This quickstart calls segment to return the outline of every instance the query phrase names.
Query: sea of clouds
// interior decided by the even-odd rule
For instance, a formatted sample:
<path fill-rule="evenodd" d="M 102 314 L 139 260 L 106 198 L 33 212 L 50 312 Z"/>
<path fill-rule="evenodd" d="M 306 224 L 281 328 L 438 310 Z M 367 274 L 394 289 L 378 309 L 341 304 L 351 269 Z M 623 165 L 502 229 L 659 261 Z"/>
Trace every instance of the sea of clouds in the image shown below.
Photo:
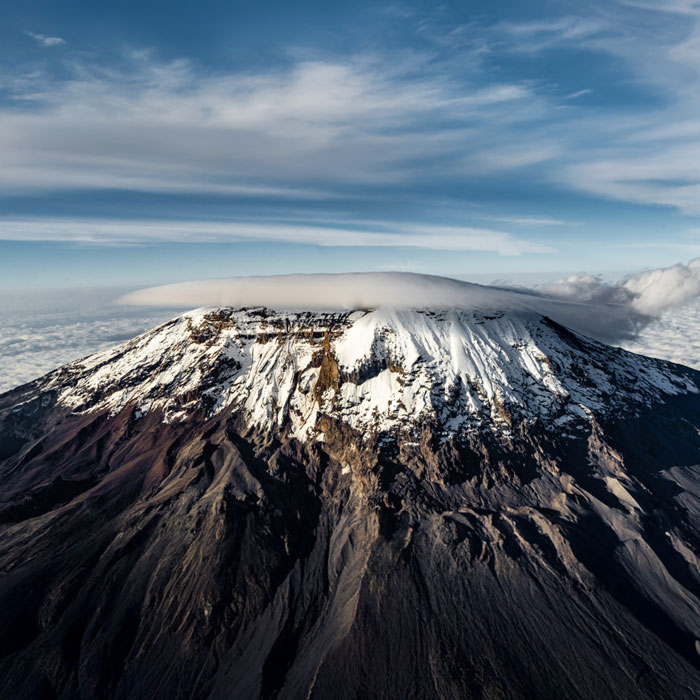
<path fill-rule="evenodd" d="M 217 279 L 168 285 L 129 292 L 115 289 L 78 290 L 58 292 L 0 293 L 0 393 L 37 377 L 61 365 L 130 338 L 186 310 L 202 306 L 265 306 L 276 308 L 344 309 L 382 306 L 417 307 L 455 307 L 494 310 L 531 311 L 542 314 L 591 337 L 641 353 L 700 368 L 700 258 L 686 264 L 646 271 L 615 282 L 582 273 L 533 288 L 473 284 L 443 277 L 392 272 L 331 275 L 319 274 Z"/>
<path fill-rule="evenodd" d="M 30 381 L 66 363 L 122 342 L 163 322 L 177 314 L 178 310 L 170 308 L 139 308 L 115 305 L 110 302 L 124 290 L 104 289 L 56 290 L 36 292 L 0 292 L 0 393 Z"/>

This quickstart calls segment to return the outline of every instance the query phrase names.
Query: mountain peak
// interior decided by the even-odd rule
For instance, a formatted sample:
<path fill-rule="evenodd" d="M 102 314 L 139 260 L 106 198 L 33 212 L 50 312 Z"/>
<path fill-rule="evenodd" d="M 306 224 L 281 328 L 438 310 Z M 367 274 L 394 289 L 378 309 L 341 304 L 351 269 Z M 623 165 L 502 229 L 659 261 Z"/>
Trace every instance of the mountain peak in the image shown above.
<path fill-rule="evenodd" d="M 682 368 L 602 345 L 568 330 L 532 311 L 481 312 L 456 309 L 371 309 L 337 312 L 277 312 L 262 307 L 245 309 L 204 308 L 183 315 L 124 344 L 62 368 L 47 377 L 45 386 L 58 392 L 59 402 L 78 412 L 102 409 L 115 413 L 131 405 L 138 416 L 160 410 L 166 422 L 179 421 L 200 410 L 210 415 L 226 410 L 237 412 L 252 427 L 274 426 L 303 440 L 318 433 L 318 416 L 329 415 L 366 435 L 392 434 L 428 424 L 446 436 L 488 428 L 507 438 L 513 419 L 526 423 L 539 422 L 565 432 L 600 412 L 633 411 L 635 406 L 658 400 L 659 396 L 698 391 Z"/>

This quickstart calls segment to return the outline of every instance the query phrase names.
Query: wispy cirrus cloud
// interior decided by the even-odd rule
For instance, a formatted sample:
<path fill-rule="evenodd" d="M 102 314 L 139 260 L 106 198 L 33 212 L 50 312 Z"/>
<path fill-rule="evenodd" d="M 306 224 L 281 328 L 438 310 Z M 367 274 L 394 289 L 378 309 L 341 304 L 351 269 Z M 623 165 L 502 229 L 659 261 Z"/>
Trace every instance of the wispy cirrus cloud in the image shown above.
<path fill-rule="evenodd" d="M 433 73 L 415 78 L 415 66 L 389 68 L 365 56 L 343 62 L 300 61 L 285 68 L 254 72 L 205 75 L 186 60 L 158 63 L 146 52 L 137 52 L 124 69 L 95 69 L 81 64 L 72 66 L 73 76 L 64 82 L 6 82 L 12 91 L 12 104 L 0 110 L 0 143 L 4 156 L 0 191 L 111 188 L 156 191 L 206 191 L 235 194 L 235 188 L 282 190 L 319 190 L 308 183 L 321 181 L 330 190 L 339 183 L 395 183 L 411 179 L 417 166 L 430 171 L 427 161 L 440 158 L 444 163 L 477 147 L 479 129 L 520 103 L 536 99 L 525 84 L 457 85 L 447 76 Z"/>
<path fill-rule="evenodd" d="M 569 226 L 573 223 L 563 220 L 545 216 L 513 215 L 512 216 L 482 215 L 480 218 L 487 221 L 493 221 L 521 227 L 534 227 Z"/>
<path fill-rule="evenodd" d="M 491 252 L 506 256 L 514 256 L 532 253 L 545 254 L 555 252 L 552 246 L 521 238 L 499 230 L 461 226 L 427 225 L 387 222 L 368 222 L 362 229 L 307 223 L 286 224 L 274 221 L 228 221 L 194 220 L 64 219 L 52 218 L 0 219 L 0 240 L 68 241 L 106 244 L 175 241 L 184 242 L 269 241 L 299 243 L 321 246 L 351 247 L 423 248 L 448 251 L 472 251 Z"/>
<path fill-rule="evenodd" d="M 642 0 L 620 0 L 612 3 L 592 3 L 586 7 L 586 17 L 567 16 L 557 20 L 499 25 L 502 51 L 541 53 L 566 46 L 617 63 L 609 76 L 616 78 L 621 89 L 635 93 L 629 109 L 623 104 L 613 106 L 596 97 L 596 90 L 587 86 L 569 95 L 569 99 L 592 95 L 591 109 L 579 109 L 562 117 L 552 134 L 559 133 L 559 127 L 566 123 L 571 138 L 560 139 L 565 154 L 551 173 L 570 188 L 600 197 L 639 204 L 668 206 L 694 216 L 700 215 L 700 139 L 700 4 L 693 0 L 676 0 L 666 3 Z"/>
<path fill-rule="evenodd" d="M 662 13 L 676 13 L 688 15 L 700 15 L 700 3 L 696 0 L 664 0 L 662 3 L 657 0 L 617 0 L 623 5 L 652 11 Z"/>
<path fill-rule="evenodd" d="M 561 43 L 586 40 L 608 30 L 606 23 L 598 19 L 571 15 L 556 18 L 533 21 L 515 22 L 501 22 L 494 27 L 495 35 L 501 34 L 511 37 L 510 50 L 521 52 L 536 52 L 551 48 Z"/>
<path fill-rule="evenodd" d="M 668 206 L 696 217 L 699 213 L 700 76 L 698 66 L 700 23 L 696 3 L 683 0 L 667 3 L 595 0 L 582 11 L 519 22 L 494 21 L 447 27 L 421 19 L 422 35 L 434 39 L 434 51 L 407 51 L 390 57 L 380 51 L 330 56 L 291 54 L 286 62 L 255 68 L 211 70 L 192 60 L 159 60 L 149 51 L 135 51 L 108 65 L 73 54 L 63 63 L 60 78 L 37 70 L 0 77 L 7 99 L 0 103 L 0 194 L 17 197 L 105 190 L 151 194 L 183 194 L 237 199 L 326 201 L 364 196 L 395 203 L 398 199 L 423 202 L 423 219 L 445 224 L 443 201 L 461 202 L 482 195 L 496 203 L 488 213 L 510 227 L 524 224 L 509 212 L 534 193 L 538 202 L 555 201 L 562 193 L 638 204 Z M 549 70 L 541 59 L 556 50 L 556 63 L 589 54 L 600 72 L 568 69 L 565 84 L 530 69 Z M 537 226 L 552 226 L 571 215 L 548 215 L 546 203 Z M 349 214 L 346 228 L 351 229 L 357 214 Z"/>
<path fill-rule="evenodd" d="M 51 36 L 40 33 L 29 31 L 24 32 L 38 43 L 46 47 L 50 47 L 62 45 L 66 44 L 66 42 L 63 38 L 55 36 Z"/>
<path fill-rule="evenodd" d="M 571 94 L 567 95 L 566 99 L 571 100 L 577 99 L 579 98 L 593 93 L 593 90 L 589 89 L 582 89 Z"/>

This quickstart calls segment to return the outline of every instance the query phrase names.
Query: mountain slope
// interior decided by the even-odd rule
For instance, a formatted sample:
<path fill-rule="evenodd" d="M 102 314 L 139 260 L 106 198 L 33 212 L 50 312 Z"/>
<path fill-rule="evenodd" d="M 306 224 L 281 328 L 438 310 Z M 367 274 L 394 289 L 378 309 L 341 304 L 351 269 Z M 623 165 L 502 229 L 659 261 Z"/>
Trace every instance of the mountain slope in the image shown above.
<path fill-rule="evenodd" d="M 358 311 L 345 313 L 286 313 L 225 309 L 194 311 L 111 351 L 92 356 L 0 397 L 0 694 L 4 697 L 153 698 L 700 698 L 700 572 L 698 559 L 700 498 L 700 373 L 599 345 L 531 312 Z"/>

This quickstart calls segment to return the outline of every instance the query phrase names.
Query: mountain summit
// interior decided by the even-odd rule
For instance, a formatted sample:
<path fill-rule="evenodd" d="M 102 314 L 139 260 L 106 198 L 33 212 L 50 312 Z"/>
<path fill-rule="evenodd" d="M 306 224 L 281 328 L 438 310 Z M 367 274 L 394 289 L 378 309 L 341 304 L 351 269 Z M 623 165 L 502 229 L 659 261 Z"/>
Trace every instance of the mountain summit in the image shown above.
<path fill-rule="evenodd" d="M 540 421 L 558 432 L 593 414 L 630 411 L 664 397 L 698 391 L 692 379 L 677 367 L 608 348 L 570 332 L 545 317 L 529 312 L 398 310 L 362 310 L 336 313 L 274 312 L 264 308 L 237 310 L 221 307 L 188 313 L 126 344 L 72 364 L 47 377 L 41 387 L 56 392 L 58 402 L 79 413 L 104 409 L 113 414 L 131 405 L 136 416 L 158 410 L 166 423 L 182 421 L 197 412 L 209 417 L 223 411 L 237 413 L 248 429 L 272 430 L 304 441 L 318 436 L 318 420 L 324 416 L 333 418 L 368 437 L 412 433 L 428 424 L 445 437 L 488 428 L 500 437 L 508 436 L 516 418 L 521 427 Z"/>
<path fill-rule="evenodd" d="M 292 312 L 221 307 L 190 312 L 113 349 L 80 360 L 0 397 L 0 696 L 16 698 L 446 698 L 700 698 L 700 575 L 700 372 L 602 345 L 528 309 L 423 309 Z"/>

